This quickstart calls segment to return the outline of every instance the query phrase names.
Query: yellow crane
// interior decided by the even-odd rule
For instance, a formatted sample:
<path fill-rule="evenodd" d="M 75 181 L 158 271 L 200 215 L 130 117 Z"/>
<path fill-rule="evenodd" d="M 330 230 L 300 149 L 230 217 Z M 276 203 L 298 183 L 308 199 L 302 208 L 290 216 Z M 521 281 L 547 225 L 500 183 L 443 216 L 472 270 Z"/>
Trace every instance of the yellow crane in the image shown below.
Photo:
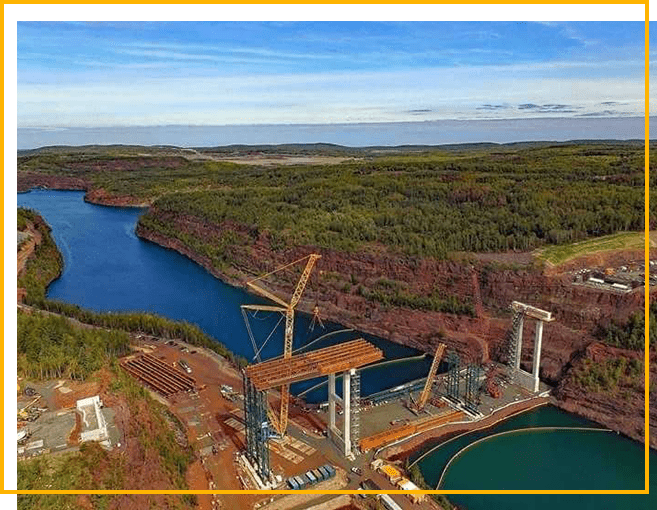
<path fill-rule="evenodd" d="M 294 315 L 295 309 L 307 284 L 314 266 L 321 255 L 317 254 L 311 254 L 252 280 L 247 282 L 247 286 L 260 295 L 281 306 L 263 305 L 242 305 L 242 310 L 255 310 L 281 312 L 285 317 L 284 344 L 283 358 L 290 358 L 292 354 L 292 347 L 294 328 Z M 287 268 L 307 259 L 306 265 L 296 286 L 289 303 L 263 288 L 255 283 L 272 274 Z M 289 392 L 289 385 L 283 385 L 280 390 L 281 400 L 280 413 L 278 418 L 272 409 L 268 407 L 268 416 L 272 426 L 281 436 L 285 434 L 288 420 Z M 255 348 L 254 339 L 247 321 L 248 330 Z M 256 351 L 256 357 L 260 360 L 259 351 Z"/>
<path fill-rule="evenodd" d="M 437 348 L 428 376 L 426 380 L 424 388 L 417 403 L 417 410 L 422 411 L 428 399 L 431 392 L 431 388 L 440 362 L 443 354 L 446 347 L 444 343 L 440 343 Z"/>

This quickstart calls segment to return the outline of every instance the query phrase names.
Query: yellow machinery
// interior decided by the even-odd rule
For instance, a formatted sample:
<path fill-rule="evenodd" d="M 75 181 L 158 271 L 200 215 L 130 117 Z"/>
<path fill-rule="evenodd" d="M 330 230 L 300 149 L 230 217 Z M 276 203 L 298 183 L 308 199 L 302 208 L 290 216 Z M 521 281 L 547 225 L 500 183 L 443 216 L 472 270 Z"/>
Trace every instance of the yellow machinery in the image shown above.
<path fill-rule="evenodd" d="M 283 359 L 292 357 L 292 347 L 294 327 L 294 315 L 295 309 L 307 284 L 314 265 L 321 255 L 311 254 L 259 277 L 247 282 L 247 286 L 262 296 L 276 303 L 281 306 L 261 305 L 242 305 L 243 310 L 277 311 L 285 315 L 284 347 Z M 255 282 L 307 259 L 306 265 L 291 298 L 288 303 L 256 284 Z M 289 395 L 289 384 L 284 384 L 280 391 L 281 399 L 280 416 L 276 416 L 272 409 L 268 409 L 268 416 L 274 429 L 282 436 L 286 433 L 288 417 Z M 247 328 L 255 347 L 254 339 L 247 321 Z M 260 360 L 259 351 L 256 351 L 256 357 Z"/>
<path fill-rule="evenodd" d="M 22 408 L 17 411 L 17 419 L 20 421 L 33 421 L 39 414 L 38 410 L 35 414 L 35 411 L 31 409 L 33 405 L 37 403 L 42 396 L 38 395 Z"/>
<path fill-rule="evenodd" d="M 424 388 L 417 403 L 417 410 L 422 411 L 430 395 L 433 382 L 440 362 L 443 354 L 446 347 L 445 344 L 440 343 L 437 348 L 428 376 L 426 380 Z"/>

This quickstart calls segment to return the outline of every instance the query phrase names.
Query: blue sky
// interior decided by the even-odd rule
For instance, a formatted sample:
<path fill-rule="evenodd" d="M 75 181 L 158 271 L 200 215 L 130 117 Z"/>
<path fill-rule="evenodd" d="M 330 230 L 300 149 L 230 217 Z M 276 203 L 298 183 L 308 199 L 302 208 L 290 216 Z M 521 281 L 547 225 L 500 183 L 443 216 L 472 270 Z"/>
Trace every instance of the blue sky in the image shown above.
<path fill-rule="evenodd" d="M 18 128 L 84 127 L 182 124 L 207 125 L 379 122 L 519 118 L 643 116 L 644 84 L 643 22 L 249 22 L 18 22 Z"/>

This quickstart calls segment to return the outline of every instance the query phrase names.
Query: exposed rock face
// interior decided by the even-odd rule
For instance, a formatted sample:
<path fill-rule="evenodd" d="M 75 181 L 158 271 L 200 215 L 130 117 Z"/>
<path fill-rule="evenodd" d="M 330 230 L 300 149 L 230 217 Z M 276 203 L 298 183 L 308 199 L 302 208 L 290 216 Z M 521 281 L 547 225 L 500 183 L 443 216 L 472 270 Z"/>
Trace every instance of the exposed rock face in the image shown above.
<path fill-rule="evenodd" d="M 214 267 L 210 258 L 193 252 L 179 240 L 163 236 L 139 225 L 137 233 L 142 237 L 180 252 L 201 264 L 213 274 L 233 284 L 241 285 L 248 279 L 247 275 L 266 273 L 313 252 L 321 253 L 322 257 L 307 289 L 300 308 L 309 312 L 317 302 L 323 314 L 333 321 L 432 353 L 439 341 L 445 340 L 469 360 L 499 359 L 511 322 L 508 306 L 514 299 L 551 311 L 556 321 L 545 325 L 541 376 L 554 384 L 559 380 L 572 357 L 594 340 L 592 334 L 598 324 L 625 320 L 631 313 L 642 309 L 644 297 L 642 288 L 626 294 L 615 293 L 573 285 L 569 276 L 544 274 L 540 269 L 530 266 L 519 269 L 474 260 L 462 261 L 424 259 L 389 253 L 384 247 L 371 247 L 364 251 L 349 253 L 311 246 L 302 246 L 276 252 L 268 234 L 251 227 L 230 222 L 212 225 L 192 216 L 176 216 L 152 209 L 150 213 L 175 229 L 217 245 L 227 233 L 238 238 L 240 243 L 229 246 L 226 251 L 231 262 L 231 274 Z M 475 317 L 397 307 L 386 307 L 359 294 L 358 286 L 371 287 L 382 279 L 400 282 L 409 293 L 425 296 L 437 291 L 444 296 L 455 296 L 462 301 L 480 302 L 484 313 Z M 298 277 L 298 270 L 276 274 L 277 280 L 270 281 L 269 288 L 291 294 Z M 534 321 L 527 320 L 523 344 L 523 365 L 529 369 L 533 348 Z"/>
<path fill-rule="evenodd" d="M 575 370 L 588 360 L 598 363 L 620 358 L 643 360 L 643 353 L 616 348 L 597 342 L 588 345 L 583 353 L 576 358 L 570 371 L 560 382 L 556 391 L 558 405 L 568 411 L 576 413 L 603 424 L 611 429 L 619 431 L 638 441 L 644 441 L 645 413 L 645 403 L 643 395 L 645 388 L 642 378 L 638 378 L 633 385 L 621 384 L 612 391 L 587 391 L 578 384 L 573 374 Z M 649 430 L 650 446 L 657 449 L 657 395 L 652 394 L 650 400 Z M 654 381 L 657 376 L 657 353 L 652 352 L 650 363 L 650 380 Z"/>
<path fill-rule="evenodd" d="M 96 204 L 101 205 L 123 207 L 145 207 L 149 204 L 147 204 L 134 197 L 118 196 L 112 195 L 101 189 L 92 189 L 85 194 L 85 201 Z"/>
<path fill-rule="evenodd" d="M 596 361 L 615 356 L 638 357 L 639 353 L 610 347 L 596 342 L 593 333 L 598 324 L 626 320 L 629 315 L 642 309 L 645 296 L 642 289 L 623 294 L 572 285 L 570 277 L 556 274 L 548 275 L 535 268 L 513 270 L 484 264 L 412 258 L 389 254 L 383 248 L 357 253 L 346 253 L 309 246 L 298 247 L 283 252 L 273 251 L 268 235 L 246 226 L 228 222 L 221 225 L 209 225 L 192 217 L 170 217 L 157 213 L 159 218 L 186 233 L 217 242 L 229 231 L 250 245 L 228 247 L 234 271 L 229 275 L 216 269 L 209 258 L 193 252 L 179 240 L 166 237 L 138 226 L 137 235 L 188 256 L 205 267 L 214 275 L 234 285 L 242 285 L 247 279 L 244 269 L 251 275 L 266 273 L 313 252 L 321 253 L 319 276 L 313 277 L 299 308 L 309 312 L 317 302 L 324 317 L 342 324 L 432 353 L 439 342 L 444 341 L 468 361 L 499 359 L 512 321 L 507 305 L 516 300 L 551 311 L 556 320 L 544 325 L 541 378 L 558 387 L 556 403 L 565 410 L 579 414 L 642 442 L 644 438 L 644 401 L 642 388 L 629 388 L 623 393 L 592 393 L 582 390 L 568 375 L 588 357 Z M 428 294 L 436 287 L 464 299 L 482 300 L 483 315 L 473 317 L 396 307 L 387 307 L 364 298 L 355 291 L 358 285 L 370 285 L 382 277 L 406 283 L 409 291 Z M 523 338 L 522 366 L 530 371 L 533 352 L 534 322 L 526 319 Z M 267 287 L 291 295 L 298 276 L 298 272 L 284 273 Z M 631 252 L 624 257 L 616 253 L 611 255 L 620 264 L 642 259 Z M 653 398 L 650 423 L 657 424 L 657 398 Z M 652 381 L 657 379 L 657 355 L 653 354 L 651 369 Z M 657 431 L 654 425 L 650 429 L 651 447 L 657 447 Z M 480 297 L 476 297 L 474 277 L 478 278 Z M 609 259 L 603 259 L 600 265 L 609 265 Z"/>
<path fill-rule="evenodd" d="M 38 173 L 20 172 L 17 177 L 17 188 L 18 192 L 25 192 L 36 187 L 41 187 L 58 190 L 88 190 L 90 186 L 86 180 L 80 178 Z"/>
<path fill-rule="evenodd" d="M 19 192 L 25 192 L 31 189 L 40 187 L 57 190 L 73 190 L 86 191 L 85 197 L 85 201 L 100 205 L 128 207 L 144 207 L 148 205 L 134 197 L 112 195 L 101 188 L 93 188 L 90 182 L 86 179 L 75 177 L 37 173 L 22 172 L 18 175 L 17 182 L 17 187 Z"/>
<path fill-rule="evenodd" d="M 268 233 L 254 227 L 227 221 L 217 226 L 192 216 L 171 215 L 153 208 L 148 213 L 179 231 L 203 240 L 210 245 L 221 245 L 228 234 L 240 240 L 225 247 L 225 257 L 231 264 L 221 269 L 209 256 L 196 252 L 180 240 L 148 229 L 138 223 L 137 236 L 179 252 L 200 264 L 215 276 L 240 287 L 254 274 L 263 274 L 314 252 L 320 253 L 322 258 L 298 308 L 309 313 L 317 302 L 324 318 L 432 353 L 439 342 L 445 342 L 467 360 L 476 361 L 500 358 L 511 322 L 508 306 L 514 299 L 550 311 L 557 320 L 544 328 L 541 377 L 554 385 L 561 382 L 558 394 L 565 409 L 587 416 L 640 440 L 639 427 L 642 395 L 634 392 L 631 419 L 623 419 L 625 401 L 610 395 L 589 395 L 564 381 L 567 371 L 581 359 L 587 348 L 594 340 L 593 333 L 597 325 L 624 320 L 635 311 L 642 310 L 645 294 L 641 288 L 624 295 L 571 284 L 570 277 L 550 268 L 545 271 L 530 264 L 525 260 L 512 266 L 498 261 L 521 260 L 516 256 L 476 257 L 442 261 L 392 254 L 384 246 L 371 246 L 366 250 L 350 253 L 310 246 L 300 246 L 284 251 L 277 250 Z M 437 293 L 445 297 L 454 296 L 465 302 L 471 302 L 477 311 L 477 317 L 389 306 L 367 299 L 359 293 L 359 285 L 370 289 L 382 279 L 400 282 L 406 292 L 421 296 Z M 20 173 L 18 181 L 19 190 L 24 191 L 36 186 L 63 189 L 87 190 L 86 201 L 107 205 L 128 206 L 140 205 L 135 198 L 113 196 L 101 189 L 91 189 L 90 183 L 78 178 L 38 174 Z M 641 252 L 617 252 L 587 259 L 584 263 L 601 267 L 624 264 L 644 258 Z M 279 273 L 268 285 L 271 290 L 291 294 L 299 274 L 297 270 Z M 529 370 L 533 349 L 533 321 L 526 321 L 521 364 Z M 583 267 L 580 262 L 572 262 L 568 269 Z"/>

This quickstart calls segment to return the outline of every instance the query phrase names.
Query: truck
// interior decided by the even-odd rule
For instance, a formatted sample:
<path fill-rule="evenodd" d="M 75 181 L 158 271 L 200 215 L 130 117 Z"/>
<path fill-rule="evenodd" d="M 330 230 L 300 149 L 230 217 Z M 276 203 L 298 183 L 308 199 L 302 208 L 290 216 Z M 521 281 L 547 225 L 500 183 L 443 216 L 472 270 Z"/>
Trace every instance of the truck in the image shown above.
<path fill-rule="evenodd" d="M 335 469 L 332 465 L 328 464 L 327 464 L 323 466 L 329 473 L 330 476 L 328 477 L 334 477 L 336 473 Z"/>
<path fill-rule="evenodd" d="M 380 494 L 380 500 L 385 508 L 388 510 L 402 510 L 401 507 L 387 494 L 384 493 Z"/>
<path fill-rule="evenodd" d="M 325 466 L 320 466 L 318 469 L 319 472 L 322 473 L 323 477 L 323 480 L 328 480 L 331 476 L 329 472 L 326 468 Z"/>
<path fill-rule="evenodd" d="M 178 361 L 178 365 L 184 370 L 188 373 L 190 373 L 192 372 L 191 368 L 187 362 L 184 360 L 182 359 Z"/>
<path fill-rule="evenodd" d="M 294 477 L 294 478 L 297 483 L 299 489 L 303 489 L 306 487 L 307 483 L 305 479 L 301 476 L 299 476 Z"/>

